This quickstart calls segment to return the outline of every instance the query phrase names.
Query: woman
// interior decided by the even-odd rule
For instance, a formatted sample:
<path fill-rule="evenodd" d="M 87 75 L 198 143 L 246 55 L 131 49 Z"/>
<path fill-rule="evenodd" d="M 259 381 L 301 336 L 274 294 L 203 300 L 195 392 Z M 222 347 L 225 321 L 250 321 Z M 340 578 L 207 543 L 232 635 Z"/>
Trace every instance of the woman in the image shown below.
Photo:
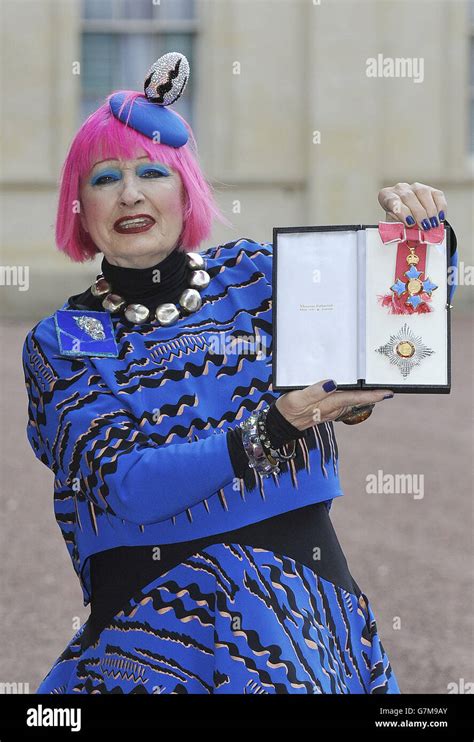
<path fill-rule="evenodd" d="M 39 322 L 27 335 L 22 353 L 29 403 L 28 439 L 37 457 L 55 472 L 55 514 L 91 612 L 37 689 L 39 693 L 400 693 L 399 687 L 379 637 L 370 603 L 351 575 L 328 514 L 333 499 L 342 495 L 338 477 L 338 454 L 332 421 L 359 422 L 391 391 L 338 391 L 334 380 L 325 380 L 278 397 L 271 391 L 272 245 L 245 238 L 198 253 L 193 251 L 209 236 L 213 217 L 222 218 L 195 156 L 196 147 L 190 126 L 168 107 L 182 92 L 189 72 L 186 58 L 176 52 L 159 59 L 147 74 L 144 96 L 132 91 L 117 91 L 82 125 L 71 146 L 62 172 L 56 234 L 58 247 L 78 263 L 102 252 L 102 272 L 90 289 L 70 298 L 57 312 Z M 390 218 L 421 221 L 447 209 L 442 192 L 427 187 L 419 194 L 405 183 L 380 192 L 379 200 Z"/>

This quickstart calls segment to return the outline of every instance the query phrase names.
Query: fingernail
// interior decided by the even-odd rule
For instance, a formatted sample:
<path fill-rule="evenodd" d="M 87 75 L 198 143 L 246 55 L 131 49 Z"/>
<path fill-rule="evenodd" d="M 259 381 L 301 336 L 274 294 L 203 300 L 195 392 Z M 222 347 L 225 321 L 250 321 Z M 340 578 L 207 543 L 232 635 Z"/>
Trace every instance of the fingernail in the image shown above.
<path fill-rule="evenodd" d="M 414 219 L 411 215 L 406 217 L 406 221 L 408 225 L 411 225 L 415 224 L 415 220 Z"/>
<path fill-rule="evenodd" d="M 426 219 L 422 220 L 422 225 L 425 230 L 427 230 L 431 229 L 431 226 L 429 221 L 427 220 L 429 219 Z"/>
<path fill-rule="evenodd" d="M 439 224 L 437 217 L 431 217 L 430 220 L 432 227 L 436 227 L 440 225 Z"/>
<path fill-rule="evenodd" d="M 323 390 L 326 392 L 330 392 L 336 389 L 337 385 L 335 381 L 331 380 L 329 380 L 322 385 Z"/>
<path fill-rule="evenodd" d="M 441 210 L 438 215 L 441 222 L 445 220 L 445 214 L 443 210 Z"/>
<path fill-rule="evenodd" d="M 388 394 L 383 397 L 383 399 L 388 399 L 393 397 L 395 395 L 392 393 L 390 394 Z"/>

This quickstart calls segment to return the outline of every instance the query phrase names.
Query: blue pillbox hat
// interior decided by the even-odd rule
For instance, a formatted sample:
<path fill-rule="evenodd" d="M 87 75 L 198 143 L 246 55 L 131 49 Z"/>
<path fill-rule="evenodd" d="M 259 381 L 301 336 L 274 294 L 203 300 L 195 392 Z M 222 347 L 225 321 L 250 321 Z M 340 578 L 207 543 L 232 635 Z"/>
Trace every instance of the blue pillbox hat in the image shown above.
<path fill-rule="evenodd" d="M 109 100 L 109 106 L 114 116 L 123 123 L 128 125 L 153 140 L 177 148 L 183 146 L 188 140 L 188 131 L 182 120 L 172 110 L 165 108 L 177 100 L 183 92 L 189 78 L 189 62 L 183 54 L 176 52 L 171 52 L 160 57 L 149 69 L 146 76 L 144 86 L 145 95 L 125 104 L 120 112 L 127 95 L 126 91 L 120 91 L 111 96 Z"/>

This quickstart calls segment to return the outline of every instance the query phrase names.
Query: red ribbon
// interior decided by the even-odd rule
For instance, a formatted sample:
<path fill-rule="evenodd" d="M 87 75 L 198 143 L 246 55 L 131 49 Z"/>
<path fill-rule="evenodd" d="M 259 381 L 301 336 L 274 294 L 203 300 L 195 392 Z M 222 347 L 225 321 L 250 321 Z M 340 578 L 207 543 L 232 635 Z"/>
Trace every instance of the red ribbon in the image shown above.
<path fill-rule="evenodd" d="M 444 225 L 442 224 L 429 230 L 422 230 L 418 226 L 408 227 L 400 222 L 380 222 L 378 228 L 381 239 L 384 244 L 398 242 L 394 279 L 393 284 L 399 279 L 406 284 L 407 280 L 405 273 L 410 267 L 406 259 L 411 252 L 410 247 L 415 247 L 415 251 L 419 258 L 419 262 L 415 266 L 425 278 L 427 243 L 442 243 L 444 238 Z M 430 310 L 429 306 L 421 304 L 417 309 L 405 304 L 406 299 L 401 299 L 393 293 L 379 298 L 383 306 L 390 306 L 393 313 L 422 313 Z M 419 296 L 426 302 L 430 302 L 430 296 L 422 292 Z"/>

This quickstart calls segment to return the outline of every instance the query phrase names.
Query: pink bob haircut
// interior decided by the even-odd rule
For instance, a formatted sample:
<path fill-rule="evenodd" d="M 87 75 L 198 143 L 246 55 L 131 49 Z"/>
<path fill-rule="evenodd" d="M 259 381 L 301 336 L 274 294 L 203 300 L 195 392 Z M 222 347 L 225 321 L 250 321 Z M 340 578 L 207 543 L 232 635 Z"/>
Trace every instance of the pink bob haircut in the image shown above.
<path fill-rule="evenodd" d="M 90 115 L 82 125 L 72 141 L 60 174 L 58 210 L 56 219 L 55 236 L 57 247 L 75 262 L 82 262 L 93 259 L 100 251 L 87 232 L 83 229 L 77 207 L 80 202 L 80 186 L 95 162 L 104 159 L 135 159 L 142 154 L 142 150 L 152 159 L 168 165 L 179 173 L 184 187 L 185 201 L 183 215 L 183 228 L 177 246 L 185 252 L 194 251 L 211 233 L 213 217 L 231 227 L 231 222 L 222 214 L 215 200 L 212 189 L 199 164 L 196 140 L 189 124 L 181 115 L 173 111 L 182 121 L 188 130 L 189 138 L 186 144 L 178 148 L 156 142 L 115 118 L 109 107 L 109 100 L 114 92 L 106 98 L 106 102 Z M 136 91 L 120 91 L 126 93 L 123 106 L 131 102 L 131 109 L 136 98 L 146 96 Z"/>

